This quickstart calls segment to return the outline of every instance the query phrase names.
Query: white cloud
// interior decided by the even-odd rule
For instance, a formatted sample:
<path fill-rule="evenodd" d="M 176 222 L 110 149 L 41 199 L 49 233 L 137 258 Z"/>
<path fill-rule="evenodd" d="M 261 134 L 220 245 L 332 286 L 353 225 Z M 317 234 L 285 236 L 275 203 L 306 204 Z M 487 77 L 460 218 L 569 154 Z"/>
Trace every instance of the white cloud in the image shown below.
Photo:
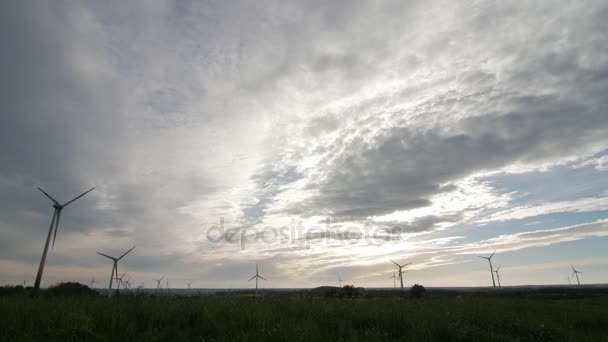
<path fill-rule="evenodd" d="M 516 220 L 543 215 L 566 212 L 584 212 L 603 211 L 608 210 L 608 197 L 595 197 L 591 198 L 582 198 L 574 200 L 546 203 L 535 205 L 518 206 L 509 209 L 496 212 L 476 221 L 478 223 L 487 223 L 497 221 L 501 221 Z"/>

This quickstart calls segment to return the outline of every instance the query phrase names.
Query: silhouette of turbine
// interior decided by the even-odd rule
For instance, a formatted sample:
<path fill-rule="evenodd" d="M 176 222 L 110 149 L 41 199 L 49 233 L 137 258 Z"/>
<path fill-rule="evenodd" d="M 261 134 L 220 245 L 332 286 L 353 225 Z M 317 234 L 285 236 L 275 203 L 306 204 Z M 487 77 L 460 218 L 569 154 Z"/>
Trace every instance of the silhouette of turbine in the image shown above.
<path fill-rule="evenodd" d="M 493 268 L 492 266 L 491 259 L 495 253 L 495 250 L 489 257 L 479 256 L 479 258 L 482 258 L 488 260 L 490 267 L 490 271 L 492 279 L 494 289 L 496 287 L 496 283 L 495 282 Z"/>
<path fill-rule="evenodd" d="M 60 203 L 55 199 L 39 187 L 38 186 L 38 190 L 42 192 L 46 197 L 50 199 L 53 203 L 54 212 L 52 218 L 41 260 L 37 274 L 34 287 L 35 289 L 39 289 L 43 273 L 49 245 L 52 234 L 53 236 L 53 240 L 52 249 L 54 246 L 58 228 L 62 210 L 70 204 L 77 200 L 86 194 L 94 189 L 94 187 L 85 192 L 71 200 L 63 204 Z"/>
<path fill-rule="evenodd" d="M 255 293 L 256 297 L 257 296 L 258 290 L 258 279 L 266 280 L 268 280 L 263 277 L 259 275 L 258 268 L 258 264 L 256 264 L 256 274 L 251 278 L 247 281 L 249 282 L 254 279 L 255 279 L 256 288 Z"/>
<path fill-rule="evenodd" d="M 401 288 L 403 289 L 403 273 L 402 269 L 407 266 L 411 264 L 411 262 L 401 265 L 398 264 L 394 261 L 389 259 L 398 269 L 398 274 L 400 281 Z"/>

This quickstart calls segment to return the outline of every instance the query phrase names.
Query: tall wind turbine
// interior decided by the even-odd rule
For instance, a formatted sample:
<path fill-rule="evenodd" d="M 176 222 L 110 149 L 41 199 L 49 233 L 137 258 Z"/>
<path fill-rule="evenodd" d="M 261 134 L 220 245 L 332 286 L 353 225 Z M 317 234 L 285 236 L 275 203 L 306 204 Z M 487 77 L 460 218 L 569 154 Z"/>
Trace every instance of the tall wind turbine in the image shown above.
<path fill-rule="evenodd" d="M 62 210 L 69 205 L 86 194 L 94 189 L 94 187 L 85 192 L 71 200 L 63 204 L 60 203 L 47 193 L 39 187 L 38 188 L 41 192 L 53 202 L 54 213 L 53 214 L 52 219 L 46 241 L 41 260 L 37 274 L 34 287 L 35 289 L 39 289 L 43 273 L 49 245 L 51 239 L 51 235 L 53 235 L 53 242 L 52 246 L 54 249 L 55 240 Z"/>
<path fill-rule="evenodd" d="M 500 264 L 494 271 L 494 273 L 496 273 L 498 283 L 499 289 L 501 286 L 500 278 L 499 271 L 499 270 L 501 266 Z"/>
<path fill-rule="evenodd" d="M 98 252 L 96 253 L 107 258 L 111 259 L 113 262 L 113 266 L 109 284 L 109 294 L 107 295 L 111 296 L 112 290 L 113 279 L 118 277 L 118 269 L 117 264 L 118 266 L 118 261 L 120 260 L 133 250 L 136 247 L 134 246 L 126 252 L 124 254 L 117 258 Z"/>
<path fill-rule="evenodd" d="M 339 287 L 342 288 L 342 282 L 344 281 L 341 277 L 339 273 L 338 275 Z"/>
<path fill-rule="evenodd" d="M 491 261 L 491 259 L 495 253 L 495 250 L 489 257 L 479 256 L 481 258 L 488 260 L 490 267 L 490 271 L 492 278 L 493 285 L 494 289 L 496 287 L 496 283 L 495 282 L 493 269 Z"/>
<path fill-rule="evenodd" d="M 256 264 L 256 274 L 251 278 L 250 278 L 248 282 L 253 281 L 251 280 L 255 279 L 256 287 L 255 295 L 257 296 L 258 288 L 258 279 L 266 280 L 268 280 L 263 277 L 259 275 L 258 268 L 258 264 Z"/>
<path fill-rule="evenodd" d="M 396 268 L 398 268 L 398 274 L 400 281 L 401 288 L 403 289 L 403 273 L 402 269 L 410 264 L 411 264 L 411 262 L 401 265 L 398 264 L 394 261 L 389 259 L 394 265 L 395 263 Z"/>
<path fill-rule="evenodd" d="M 390 278 L 389 276 L 389 279 L 393 278 L 394 288 L 396 288 L 396 279 L 398 279 L 397 275 L 396 277 L 396 272 L 394 269 L 393 274 Z"/>
<path fill-rule="evenodd" d="M 157 289 L 160 289 L 160 285 L 162 280 L 163 280 L 165 276 L 164 276 L 159 279 L 154 279 L 157 283 Z"/>
<path fill-rule="evenodd" d="M 578 275 L 580 273 L 584 273 L 579 271 L 578 271 L 572 266 L 574 265 L 571 265 L 573 272 L 571 276 L 572 278 L 572 276 L 576 276 L 576 281 L 577 279 L 578 286 L 580 286 L 580 281 Z"/>
<path fill-rule="evenodd" d="M 95 282 L 94 276 L 90 282 L 89 281 L 89 285 L 92 289 L 94 285 L 96 281 Z"/>

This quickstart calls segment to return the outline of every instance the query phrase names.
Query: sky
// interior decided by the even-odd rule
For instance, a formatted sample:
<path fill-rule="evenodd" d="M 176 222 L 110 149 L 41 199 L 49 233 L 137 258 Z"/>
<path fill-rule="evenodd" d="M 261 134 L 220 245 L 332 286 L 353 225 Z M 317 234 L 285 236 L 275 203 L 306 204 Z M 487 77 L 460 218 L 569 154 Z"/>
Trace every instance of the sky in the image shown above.
<path fill-rule="evenodd" d="M 112 263 L 95 252 L 118 256 L 136 244 L 136 248 L 119 263 L 119 273 L 127 272 L 133 286 L 156 287 L 153 279 L 168 276 L 170 287 L 247 288 L 258 263 L 265 287 L 312 287 L 338 284 L 338 277 L 358 287 L 392 287 L 393 261 L 410 264 L 404 276 L 405 286 L 491 286 L 489 264 L 478 256 L 492 254 L 503 285 L 566 284 L 574 264 L 583 284 L 608 283 L 608 23 L 607 1 L 186 1 L 24 1 L 1 2 L 0 59 L 0 280 L 0 284 L 33 284 L 52 216 L 52 204 L 36 187 L 40 187 L 62 203 L 93 187 L 97 188 L 63 210 L 55 247 L 49 250 L 42 286 L 65 281 L 89 282 L 93 277 L 101 287 L 109 280 Z"/>

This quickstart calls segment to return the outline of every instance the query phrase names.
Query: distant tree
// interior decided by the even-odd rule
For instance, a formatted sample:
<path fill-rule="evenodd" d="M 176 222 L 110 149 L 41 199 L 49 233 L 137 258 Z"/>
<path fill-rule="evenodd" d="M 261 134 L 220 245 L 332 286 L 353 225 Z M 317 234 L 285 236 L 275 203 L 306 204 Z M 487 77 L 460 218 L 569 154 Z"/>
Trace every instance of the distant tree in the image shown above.
<path fill-rule="evenodd" d="M 426 290 L 423 285 L 416 284 L 414 285 L 413 285 L 410 291 L 410 296 L 413 298 L 424 298 L 426 295 Z"/>
<path fill-rule="evenodd" d="M 63 283 L 63 282 L 58 284 L 50 286 L 46 292 L 46 294 L 50 295 L 65 296 L 71 296 L 76 295 L 83 296 L 81 295 L 88 296 L 94 296 L 99 295 L 97 291 L 91 289 L 86 285 L 74 282 L 69 282 Z"/>

